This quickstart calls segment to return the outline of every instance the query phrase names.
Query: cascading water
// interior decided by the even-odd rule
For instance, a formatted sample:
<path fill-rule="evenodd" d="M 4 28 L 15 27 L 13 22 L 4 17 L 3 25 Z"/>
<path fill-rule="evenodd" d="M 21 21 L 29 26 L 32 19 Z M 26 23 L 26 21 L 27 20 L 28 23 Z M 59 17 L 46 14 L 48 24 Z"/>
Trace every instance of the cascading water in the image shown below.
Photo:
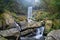
<path fill-rule="evenodd" d="M 40 1 L 38 0 L 25 0 L 25 3 L 23 2 L 24 5 L 26 2 L 30 5 L 28 7 L 28 13 L 27 17 L 28 23 L 31 23 L 32 20 L 31 20 L 33 13 L 32 15 L 33 6 L 39 5 L 37 4 L 39 3 L 40 5 Z M 36 34 L 37 35 L 33 37 L 36 39 L 40 39 L 43 35 L 44 30 L 44 26 L 40 26 L 42 27 L 35 29 L 37 30 Z M 18 30 L 20 30 L 19 25 L 16 23 L 15 23 L 17 27 Z M 30 4 L 28 3 L 32 3 Z M 22 39 L 24 39 L 23 37 Z"/>
<path fill-rule="evenodd" d="M 32 15 L 32 6 L 28 7 L 28 18 L 27 19 L 29 24 L 32 20 L 31 21 Z"/>
<path fill-rule="evenodd" d="M 39 27 L 41 28 L 37 28 L 36 36 L 34 36 L 34 38 L 39 39 L 43 36 L 44 28 L 44 26 Z"/>
<path fill-rule="evenodd" d="M 36 36 L 34 36 L 34 38 L 39 39 L 43 36 L 44 28 L 44 26 L 39 27 L 41 28 L 37 28 Z M 32 8 L 34 7 L 31 6 L 29 7 L 28 8 L 28 19 L 27 17 L 28 23 L 31 23 L 32 19 L 31 21 L 32 15 Z"/>
<path fill-rule="evenodd" d="M 17 30 L 21 31 L 21 29 L 18 23 L 15 22 L 15 23 Z"/>

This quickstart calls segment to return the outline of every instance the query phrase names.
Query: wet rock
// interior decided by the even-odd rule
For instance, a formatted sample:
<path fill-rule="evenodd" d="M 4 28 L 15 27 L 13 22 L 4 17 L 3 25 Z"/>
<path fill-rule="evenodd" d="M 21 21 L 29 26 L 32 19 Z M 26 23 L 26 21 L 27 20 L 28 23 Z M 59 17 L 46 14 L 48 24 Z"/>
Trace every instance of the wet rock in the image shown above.
<path fill-rule="evenodd" d="M 25 22 L 21 22 L 18 24 L 21 24 L 21 29 L 25 29 L 32 28 L 30 29 L 34 28 L 37 28 L 41 26 L 41 23 L 39 22 L 30 22 L 32 23 Z"/>
<path fill-rule="evenodd" d="M 54 30 L 49 33 L 48 34 L 46 39 L 44 40 L 60 40 L 60 30 Z"/>
<path fill-rule="evenodd" d="M 21 35 L 26 35 L 34 32 L 36 28 L 40 27 L 40 22 L 34 22 L 30 23 L 24 22 L 20 22 L 22 31 L 21 30 Z"/>
<path fill-rule="evenodd" d="M 11 36 L 15 36 L 19 35 L 19 31 L 15 28 L 11 28 L 13 29 L 4 30 L 0 31 L 0 35 L 5 36 L 3 37 Z"/>
<path fill-rule="evenodd" d="M 28 36 L 34 32 L 34 29 L 30 29 L 26 30 L 22 32 L 21 31 L 21 36 Z"/>
<path fill-rule="evenodd" d="M 39 39 L 38 39 L 31 37 L 21 37 L 21 40 L 45 40 L 44 37 L 42 37 Z"/>

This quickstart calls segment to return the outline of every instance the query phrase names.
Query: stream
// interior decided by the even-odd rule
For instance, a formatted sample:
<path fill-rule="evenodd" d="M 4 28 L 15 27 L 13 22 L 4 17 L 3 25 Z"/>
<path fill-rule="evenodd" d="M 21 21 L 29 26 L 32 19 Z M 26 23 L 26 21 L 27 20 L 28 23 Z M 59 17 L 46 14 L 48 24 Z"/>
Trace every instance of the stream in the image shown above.
<path fill-rule="evenodd" d="M 43 31 L 44 33 L 44 26 L 39 27 L 41 28 L 36 28 L 36 30 L 35 34 L 31 34 L 34 36 L 26 37 L 20 37 L 21 40 L 44 40 Z"/>

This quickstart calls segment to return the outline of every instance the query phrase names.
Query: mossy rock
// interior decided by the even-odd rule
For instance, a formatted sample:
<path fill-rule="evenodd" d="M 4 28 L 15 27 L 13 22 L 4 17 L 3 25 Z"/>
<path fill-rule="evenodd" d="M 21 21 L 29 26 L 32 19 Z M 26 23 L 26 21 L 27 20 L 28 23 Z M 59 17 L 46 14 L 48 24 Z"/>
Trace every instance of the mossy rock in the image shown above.
<path fill-rule="evenodd" d="M 60 19 L 55 19 L 53 22 L 53 29 L 60 29 Z"/>
<path fill-rule="evenodd" d="M 44 33 L 46 34 L 50 32 L 52 28 L 51 29 L 52 25 L 52 20 L 46 20 L 45 23 L 46 21 L 45 25 L 45 29 Z"/>
<path fill-rule="evenodd" d="M 27 19 L 26 16 L 18 16 L 18 19 L 21 21 L 23 21 Z"/>
<path fill-rule="evenodd" d="M 0 40 L 8 40 L 6 38 L 0 37 Z"/>

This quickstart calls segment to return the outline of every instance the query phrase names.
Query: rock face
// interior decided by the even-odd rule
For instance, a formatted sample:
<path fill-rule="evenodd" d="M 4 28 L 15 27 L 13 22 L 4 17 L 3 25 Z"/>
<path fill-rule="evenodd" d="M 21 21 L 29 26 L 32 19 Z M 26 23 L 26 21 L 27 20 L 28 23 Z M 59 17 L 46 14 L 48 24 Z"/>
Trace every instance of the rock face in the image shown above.
<path fill-rule="evenodd" d="M 19 35 L 19 31 L 15 28 L 11 28 L 13 29 L 5 30 L 0 31 L 0 35 L 5 36 L 3 37 L 11 36 L 15 36 Z"/>
<path fill-rule="evenodd" d="M 41 23 L 39 22 L 34 22 L 30 23 L 26 22 L 20 22 L 21 26 L 22 26 L 21 29 L 33 28 L 37 28 L 41 26 Z"/>
<path fill-rule="evenodd" d="M 12 23 L 14 23 L 14 19 L 9 11 L 8 11 L 3 14 L 3 15 L 6 22 L 7 25 L 8 23 L 8 25 Z"/>
<path fill-rule="evenodd" d="M 46 39 L 44 40 L 60 40 L 60 30 L 54 30 L 52 31 L 48 34 Z"/>
<path fill-rule="evenodd" d="M 1 15 L 0 24 L 0 30 L 4 30 L 8 28 L 9 27 L 13 27 L 11 26 L 14 22 L 14 18 L 12 16 L 11 12 L 7 11 L 5 12 Z"/>
<path fill-rule="evenodd" d="M 21 35 L 27 35 L 34 32 L 36 30 L 34 29 L 40 27 L 40 22 L 34 22 L 30 23 L 26 22 L 20 22 L 21 26 L 21 29 L 24 31 L 21 31 Z"/>

